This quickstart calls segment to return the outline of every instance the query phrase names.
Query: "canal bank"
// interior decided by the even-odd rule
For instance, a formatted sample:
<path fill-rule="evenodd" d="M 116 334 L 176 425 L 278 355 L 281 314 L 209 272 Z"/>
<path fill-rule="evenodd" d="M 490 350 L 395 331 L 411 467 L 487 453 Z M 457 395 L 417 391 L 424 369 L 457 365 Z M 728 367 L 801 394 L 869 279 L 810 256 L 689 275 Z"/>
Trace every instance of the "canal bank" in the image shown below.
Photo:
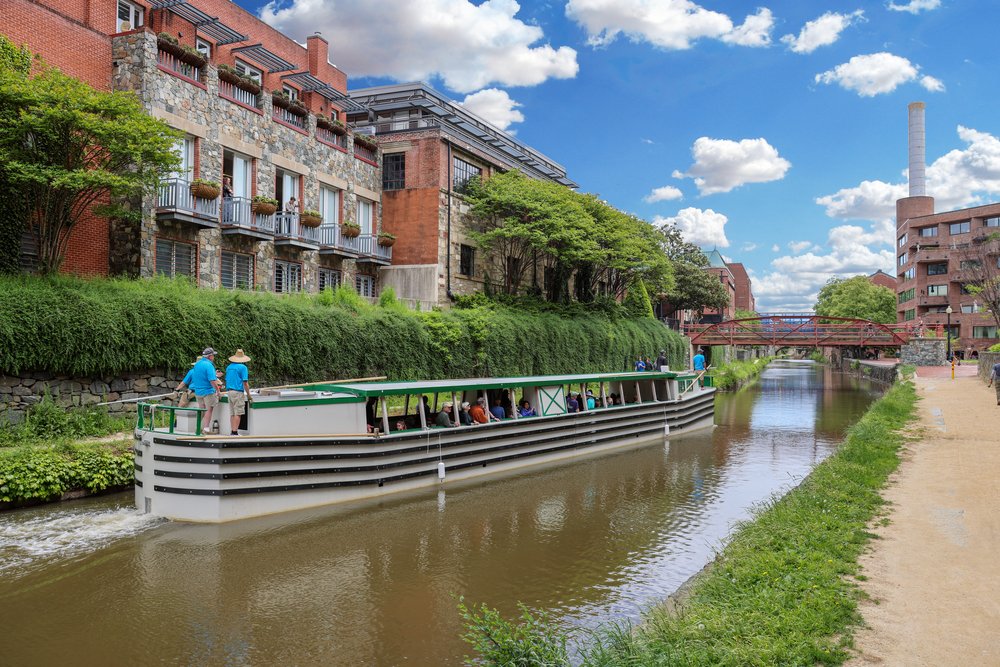
<path fill-rule="evenodd" d="M 901 450 L 902 462 L 884 494 L 891 507 L 884 522 L 878 520 L 871 530 L 878 536 L 860 562 L 865 579 L 860 585 L 869 598 L 860 608 L 866 627 L 856 635 L 857 657 L 847 663 L 853 667 L 875 664 L 898 665 L 1000 665 L 1000 644 L 995 640 L 1000 623 L 1000 566 L 996 563 L 1000 547 L 1000 498 L 997 476 L 1000 471 L 1000 406 L 996 406 L 995 395 L 968 367 L 959 367 L 960 376 L 951 380 L 950 368 L 918 369 L 916 383 L 920 399 L 914 436 Z"/>

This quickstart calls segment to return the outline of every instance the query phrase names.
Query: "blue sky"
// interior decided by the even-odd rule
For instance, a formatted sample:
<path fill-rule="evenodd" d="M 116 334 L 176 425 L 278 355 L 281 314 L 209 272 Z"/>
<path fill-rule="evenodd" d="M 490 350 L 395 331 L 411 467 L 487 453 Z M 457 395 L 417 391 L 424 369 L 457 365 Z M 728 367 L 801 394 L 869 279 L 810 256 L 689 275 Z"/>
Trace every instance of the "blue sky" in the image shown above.
<path fill-rule="evenodd" d="M 884 270 L 894 275 L 894 201 L 906 195 L 907 103 L 926 101 L 928 188 L 940 212 L 997 200 L 1000 189 L 1000 70 L 995 31 L 1000 22 L 1000 4 L 989 0 L 897 0 L 891 3 L 784 0 L 756 3 L 702 0 L 567 0 L 517 3 L 513 0 L 282 0 L 272 4 L 237 0 L 298 42 L 318 29 L 330 43 L 331 61 L 347 73 L 350 88 L 399 81 L 423 80 L 565 166 L 582 191 L 598 193 L 610 203 L 659 224 L 676 223 L 690 240 L 748 266 L 760 311 L 808 310 L 826 279 Z"/>

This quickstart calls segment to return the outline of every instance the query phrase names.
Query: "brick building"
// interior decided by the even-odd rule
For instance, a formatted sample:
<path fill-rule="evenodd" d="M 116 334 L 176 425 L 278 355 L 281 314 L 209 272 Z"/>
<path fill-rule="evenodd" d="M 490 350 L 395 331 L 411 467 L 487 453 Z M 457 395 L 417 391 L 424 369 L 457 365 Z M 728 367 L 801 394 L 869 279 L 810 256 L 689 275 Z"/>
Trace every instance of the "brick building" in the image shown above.
<path fill-rule="evenodd" d="M 894 277 L 880 269 L 866 277 L 873 284 L 881 287 L 885 287 L 894 291 L 896 288 L 896 280 Z"/>
<path fill-rule="evenodd" d="M 346 112 L 364 110 L 346 96 L 346 75 L 328 62 L 328 43 L 319 35 L 303 36 L 304 47 L 227 0 L 151 0 L 144 2 L 125 0 L 10 0 L 1 32 L 66 72 L 104 90 L 135 90 L 147 111 L 186 135 L 176 145 L 183 165 L 165 181 L 157 196 L 142 202 L 143 221 L 135 226 L 90 215 L 73 230 L 64 267 L 69 272 L 103 275 L 188 275 L 200 286 L 273 290 L 277 292 L 310 291 L 347 281 L 368 297 L 377 293 L 378 269 L 391 261 L 391 249 L 377 244 L 381 215 L 381 173 L 378 147 L 365 145 L 328 118 L 344 121 Z M 221 183 L 226 176 L 232 188 L 224 197 L 190 189 L 195 178 Z M 257 195 L 279 200 L 279 208 L 272 213 L 252 200 Z M 320 222 L 300 215 L 309 208 L 320 212 Z"/>
<path fill-rule="evenodd" d="M 741 263 L 725 263 L 732 276 L 734 288 L 734 296 L 733 301 L 734 309 L 755 312 L 756 308 L 755 299 L 752 290 L 752 282 L 743 264 Z"/>
<path fill-rule="evenodd" d="M 726 307 L 720 310 L 706 308 L 703 312 L 702 322 L 711 323 L 733 319 L 735 315 L 736 287 L 736 280 L 730 267 L 716 248 L 710 251 L 703 251 L 710 264 L 704 270 L 708 273 L 717 277 L 727 292 L 728 299 Z"/>
<path fill-rule="evenodd" d="M 462 186 L 473 176 L 487 177 L 494 172 L 517 169 L 532 177 L 575 187 L 563 167 L 420 82 L 350 90 L 350 97 L 370 112 L 348 111 L 348 119 L 358 132 L 369 131 L 377 137 L 382 153 L 382 218 L 385 230 L 396 236 L 392 266 L 382 269 L 383 285 L 393 287 L 398 297 L 426 305 L 447 304 L 452 296 L 482 291 L 486 264 L 469 236 L 468 207 L 461 194 Z M 540 258 L 529 270 L 524 283 L 547 289 L 552 274 Z"/>

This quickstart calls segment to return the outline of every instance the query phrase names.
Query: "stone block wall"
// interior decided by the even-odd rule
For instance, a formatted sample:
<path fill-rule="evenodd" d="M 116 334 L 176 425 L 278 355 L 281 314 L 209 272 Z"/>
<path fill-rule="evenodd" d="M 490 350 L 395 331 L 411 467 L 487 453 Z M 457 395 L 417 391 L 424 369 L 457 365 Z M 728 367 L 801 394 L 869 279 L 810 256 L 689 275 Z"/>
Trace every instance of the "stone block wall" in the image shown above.
<path fill-rule="evenodd" d="M 900 356 L 902 363 L 920 366 L 939 366 L 946 365 L 946 342 L 944 338 L 916 338 L 901 347 Z"/>
<path fill-rule="evenodd" d="M 995 364 L 1000 363 L 1000 353 L 993 353 L 983 352 L 979 354 L 978 363 L 978 375 L 984 382 L 988 382 L 992 368 Z"/>

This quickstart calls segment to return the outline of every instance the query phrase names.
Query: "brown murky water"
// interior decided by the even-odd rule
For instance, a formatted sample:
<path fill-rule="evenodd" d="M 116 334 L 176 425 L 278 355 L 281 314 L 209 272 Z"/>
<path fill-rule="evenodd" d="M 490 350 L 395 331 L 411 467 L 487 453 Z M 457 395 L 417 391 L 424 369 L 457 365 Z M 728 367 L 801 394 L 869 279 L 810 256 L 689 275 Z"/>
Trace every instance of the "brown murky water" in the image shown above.
<path fill-rule="evenodd" d="M 214 527 L 161 523 L 133 512 L 130 494 L 0 515 L 0 665 L 456 665 L 466 652 L 454 597 L 486 602 L 511 615 L 518 601 L 549 611 L 566 626 L 591 626 L 610 619 L 638 618 L 644 608 L 664 598 L 704 565 L 751 506 L 798 483 L 831 450 L 877 395 L 873 387 L 806 362 L 773 363 L 755 386 L 736 395 L 719 395 L 715 431 L 524 474 L 358 505 L 330 508 Z"/>

